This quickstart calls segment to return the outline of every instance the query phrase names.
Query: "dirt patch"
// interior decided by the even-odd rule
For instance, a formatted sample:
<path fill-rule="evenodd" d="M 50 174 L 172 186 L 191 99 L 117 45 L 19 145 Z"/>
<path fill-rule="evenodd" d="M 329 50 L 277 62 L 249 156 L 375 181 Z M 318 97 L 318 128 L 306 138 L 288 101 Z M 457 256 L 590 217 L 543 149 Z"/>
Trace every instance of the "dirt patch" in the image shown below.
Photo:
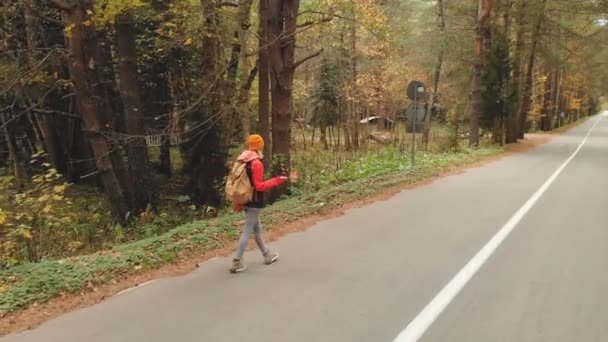
<path fill-rule="evenodd" d="M 155 279 L 179 276 L 192 272 L 202 263 L 212 258 L 230 256 L 235 246 L 231 242 L 227 247 L 207 253 L 190 252 L 181 256 L 177 262 L 141 274 L 128 276 L 113 283 L 76 294 L 67 294 L 40 305 L 35 305 L 23 310 L 0 317 L 0 336 L 33 328 L 64 313 L 96 304 L 118 293 Z M 446 176 L 462 173 L 469 169 L 478 167 L 513 154 L 525 152 L 537 146 L 546 143 L 558 134 L 531 134 L 526 136 L 526 139 L 517 144 L 510 145 L 505 152 L 496 156 L 486 158 L 478 162 L 459 167 L 450 168 L 436 176 L 414 183 L 391 188 L 377 195 L 364 199 L 351 202 L 341 207 L 322 214 L 305 218 L 288 225 L 269 230 L 266 235 L 266 240 L 275 241 L 287 234 L 304 231 L 320 221 L 341 216 L 348 210 L 365 206 L 378 201 L 388 200 L 402 191 L 426 185 Z"/>

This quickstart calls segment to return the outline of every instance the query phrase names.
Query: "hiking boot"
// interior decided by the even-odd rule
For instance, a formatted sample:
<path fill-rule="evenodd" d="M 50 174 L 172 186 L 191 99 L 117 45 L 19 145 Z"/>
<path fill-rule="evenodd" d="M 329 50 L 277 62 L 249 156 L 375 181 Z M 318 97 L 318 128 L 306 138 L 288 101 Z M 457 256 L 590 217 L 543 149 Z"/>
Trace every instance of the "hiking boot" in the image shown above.
<path fill-rule="evenodd" d="M 267 266 L 268 265 L 275 263 L 278 259 L 280 254 L 269 251 L 264 254 L 264 262 Z"/>
<path fill-rule="evenodd" d="M 231 273 L 237 273 L 245 271 L 247 268 L 247 266 L 243 264 L 241 260 L 234 259 L 231 267 L 230 270 Z"/>

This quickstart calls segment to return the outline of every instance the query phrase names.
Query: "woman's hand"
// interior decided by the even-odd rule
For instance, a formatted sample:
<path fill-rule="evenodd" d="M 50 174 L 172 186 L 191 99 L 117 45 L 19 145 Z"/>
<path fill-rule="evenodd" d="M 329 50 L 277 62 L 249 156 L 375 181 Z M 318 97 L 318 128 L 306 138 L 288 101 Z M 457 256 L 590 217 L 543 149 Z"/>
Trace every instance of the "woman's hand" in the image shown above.
<path fill-rule="evenodd" d="M 294 183 L 298 182 L 299 178 L 299 176 L 298 172 L 294 171 L 291 171 L 289 177 L 287 176 L 279 176 L 280 179 L 285 182 L 288 181 L 292 183 Z"/>
<path fill-rule="evenodd" d="M 290 174 L 289 179 L 291 183 L 297 183 L 299 180 L 299 173 L 296 171 L 291 171 Z"/>

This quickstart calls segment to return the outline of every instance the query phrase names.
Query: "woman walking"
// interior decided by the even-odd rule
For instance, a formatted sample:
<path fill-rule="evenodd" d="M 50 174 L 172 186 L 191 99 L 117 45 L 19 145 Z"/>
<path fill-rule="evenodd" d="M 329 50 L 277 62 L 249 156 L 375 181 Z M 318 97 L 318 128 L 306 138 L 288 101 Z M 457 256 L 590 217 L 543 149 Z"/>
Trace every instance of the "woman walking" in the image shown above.
<path fill-rule="evenodd" d="M 262 236 L 263 228 L 260 219 L 260 215 L 261 211 L 264 206 L 264 192 L 281 185 L 285 183 L 288 178 L 284 176 L 275 177 L 264 182 L 264 167 L 262 161 L 263 157 L 264 139 L 259 135 L 250 135 L 247 140 L 248 149 L 242 152 L 238 159 L 239 162 L 246 164 L 246 171 L 251 184 L 253 188 L 253 193 L 251 201 L 243 206 L 246 213 L 246 219 L 233 261 L 230 270 L 231 274 L 245 271 L 247 267 L 243 262 L 243 256 L 247 246 L 250 235 L 254 234 L 256 243 L 264 258 L 264 263 L 268 265 L 272 264 L 278 260 L 279 254 L 271 251 L 266 246 Z M 239 211 L 242 209 L 240 205 L 235 205 L 235 210 Z"/>

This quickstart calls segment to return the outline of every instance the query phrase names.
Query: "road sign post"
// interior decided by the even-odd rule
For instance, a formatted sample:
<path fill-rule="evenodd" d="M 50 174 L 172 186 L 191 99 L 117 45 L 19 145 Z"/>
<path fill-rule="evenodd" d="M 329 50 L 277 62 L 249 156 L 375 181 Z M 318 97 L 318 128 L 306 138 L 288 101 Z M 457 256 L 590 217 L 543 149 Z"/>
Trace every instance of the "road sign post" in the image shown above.
<path fill-rule="evenodd" d="M 412 123 L 412 128 L 413 128 L 412 133 L 412 137 L 411 158 L 411 163 L 412 167 L 415 166 L 415 157 L 416 147 L 415 149 L 416 143 L 416 125 L 417 117 L 415 117 Z M 414 94 L 414 103 L 415 113 L 417 113 L 418 103 L 417 105 L 418 95 L 418 91 L 416 90 Z"/>
<path fill-rule="evenodd" d="M 407 94 L 410 99 L 414 102 L 414 115 L 411 115 L 412 123 L 411 121 L 412 129 L 412 137 L 411 158 L 411 162 L 412 166 L 415 166 L 416 140 L 416 124 L 418 120 L 418 101 L 421 96 L 425 94 L 425 87 L 423 83 L 419 81 L 412 81 L 408 86 Z"/>

